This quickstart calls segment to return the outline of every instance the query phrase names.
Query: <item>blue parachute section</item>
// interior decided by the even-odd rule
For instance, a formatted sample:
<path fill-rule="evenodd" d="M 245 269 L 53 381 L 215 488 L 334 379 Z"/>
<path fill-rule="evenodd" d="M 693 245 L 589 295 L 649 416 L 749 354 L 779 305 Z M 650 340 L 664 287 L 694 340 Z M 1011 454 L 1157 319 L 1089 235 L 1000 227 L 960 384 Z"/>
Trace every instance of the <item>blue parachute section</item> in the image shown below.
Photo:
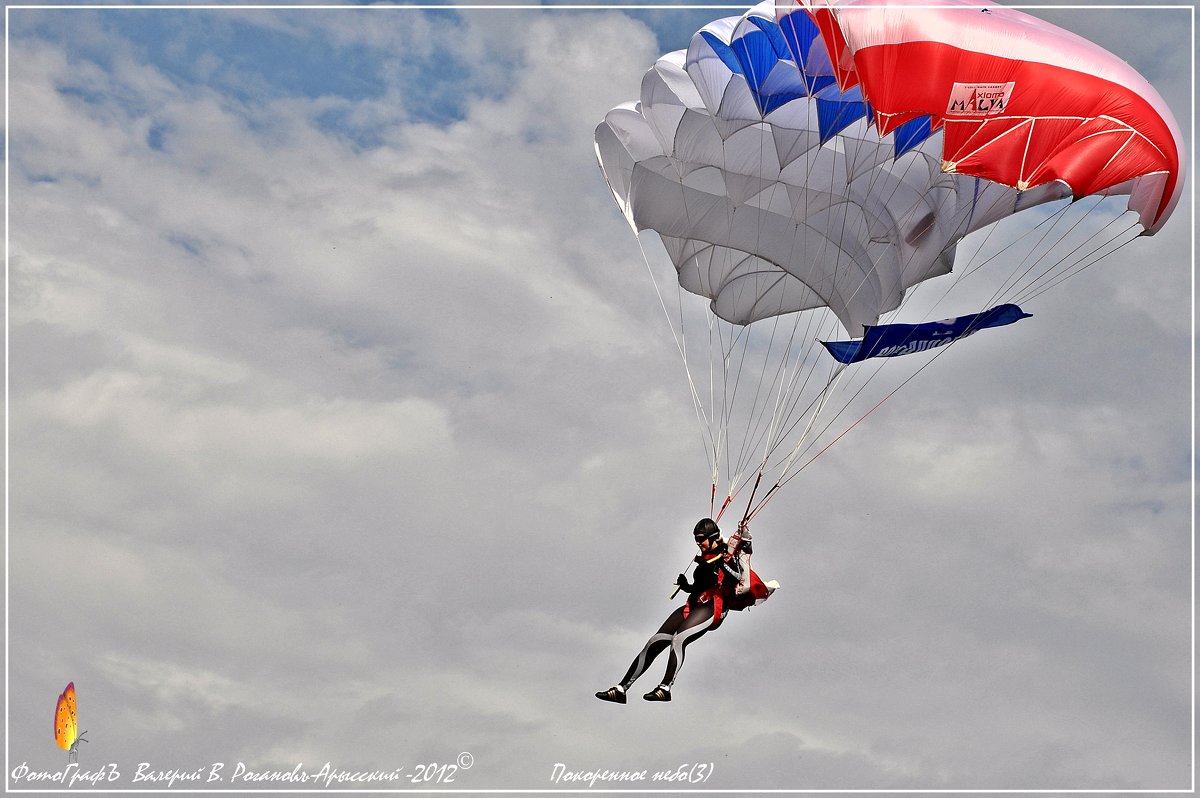
<path fill-rule="evenodd" d="M 859 119 L 873 120 L 873 110 L 857 86 L 842 92 L 837 87 L 831 62 L 816 25 L 807 13 L 786 15 L 783 25 L 760 16 L 748 16 L 746 25 L 727 44 L 711 31 L 701 31 L 700 35 L 732 73 L 743 77 L 763 116 L 792 101 L 806 97 L 815 97 L 818 110 L 821 141 L 826 142 Z M 915 119 L 901 127 L 894 137 L 894 154 L 897 158 L 918 146 L 935 132 L 928 116 Z"/>
<path fill-rule="evenodd" d="M 945 320 L 915 324 L 895 324 L 867 326 L 863 340 L 822 342 L 835 359 L 844 364 L 854 363 L 873 357 L 890 357 L 924 351 L 940 347 L 984 329 L 1007 325 L 1031 316 L 1013 304 L 1004 304 L 983 312 Z"/>

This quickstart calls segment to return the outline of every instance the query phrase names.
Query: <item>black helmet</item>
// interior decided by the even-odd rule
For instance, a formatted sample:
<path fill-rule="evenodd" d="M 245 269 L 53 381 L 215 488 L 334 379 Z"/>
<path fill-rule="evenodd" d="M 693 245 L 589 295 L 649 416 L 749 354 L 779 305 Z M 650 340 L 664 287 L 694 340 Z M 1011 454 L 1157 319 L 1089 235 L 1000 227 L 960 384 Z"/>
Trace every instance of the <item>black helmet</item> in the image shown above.
<path fill-rule="evenodd" d="M 697 543 L 708 540 L 717 540 L 721 537 L 719 528 L 715 521 L 709 518 L 704 518 L 697 523 L 694 530 L 694 536 Z"/>

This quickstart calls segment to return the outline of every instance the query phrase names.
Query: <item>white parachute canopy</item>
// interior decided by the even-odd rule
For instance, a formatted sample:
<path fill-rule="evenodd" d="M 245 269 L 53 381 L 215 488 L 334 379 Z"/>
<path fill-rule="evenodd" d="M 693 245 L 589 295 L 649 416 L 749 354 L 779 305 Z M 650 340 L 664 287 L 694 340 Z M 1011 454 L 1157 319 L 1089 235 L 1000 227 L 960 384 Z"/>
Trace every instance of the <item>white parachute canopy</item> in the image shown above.
<path fill-rule="evenodd" d="M 895 137 L 880 137 L 868 121 L 860 92 L 844 97 L 834 85 L 761 113 L 746 76 L 732 72 L 703 34 L 729 27 L 724 19 L 696 35 L 689 50 L 665 54 L 644 77 L 640 103 L 614 108 L 596 131 L 596 146 L 604 174 L 621 209 L 636 229 L 658 232 L 686 290 L 712 300 L 712 311 L 723 320 L 740 325 L 799 310 L 829 307 L 852 337 L 899 305 L 906 288 L 951 270 L 955 242 L 970 231 L 1034 203 L 1061 196 L 1059 186 L 1031 197 L 1009 187 L 940 171 L 940 134 L 933 135 L 897 158 Z M 796 66 L 781 60 L 763 83 L 799 94 L 805 90 Z M 833 116 L 835 123 L 855 119 L 832 135 L 821 120 Z M 760 31 L 749 16 L 727 31 L 735 36 L 741 26 Z"/>

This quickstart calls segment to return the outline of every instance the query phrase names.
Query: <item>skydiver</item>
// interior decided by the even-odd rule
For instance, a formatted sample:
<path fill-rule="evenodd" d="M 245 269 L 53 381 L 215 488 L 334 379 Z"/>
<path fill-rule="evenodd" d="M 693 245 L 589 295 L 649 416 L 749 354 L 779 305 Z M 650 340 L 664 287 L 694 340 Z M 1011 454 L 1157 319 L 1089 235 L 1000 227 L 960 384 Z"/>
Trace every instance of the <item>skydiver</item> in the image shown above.
<path fill-rule="evenodd" d="M 694 537 L 700 552 L 695 558 L 696 567 L 692 582 L 683 573 L 678 576 L 676 584 L 689 595 L 686 603 L 671 614 L 634 659 L 621 682 L 605 691 L 597 692 L 596 697 L 605 701 L 625 704 L 627 690 L 649 667 L 658 654 L 669 647 L 670 653 L 662 682 L 642 697 L 648 701 L 670 701 L 672 686 L 684 661 L 686 646 L 720 624 L 730 608 L 741 609 L 753 602 L 742 601 L 743 596 L 749 598 L 749 557 L 752 547 L 750 534 L 744 523 L 739 526 L 738 536 L 727 542 L 721 538 L 719 527 L 712 519 L 706 518 L 696 523 Z"/>

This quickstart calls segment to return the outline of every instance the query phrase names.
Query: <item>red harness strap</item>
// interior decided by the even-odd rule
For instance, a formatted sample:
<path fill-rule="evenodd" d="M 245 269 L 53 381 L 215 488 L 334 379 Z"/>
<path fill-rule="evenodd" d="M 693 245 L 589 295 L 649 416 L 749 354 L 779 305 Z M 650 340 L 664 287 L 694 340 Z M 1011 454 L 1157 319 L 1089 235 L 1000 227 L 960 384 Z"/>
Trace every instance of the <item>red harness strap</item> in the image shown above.
<path fill-rule="evenodd" d="M 723 585 L 725 574 L 724 570 L 718 570 L 716 576 L 717 580 L 715 585 L 709 588 L 696 597 L 696 604 L 705 604 L 711 602 L 713 606 L 713 617 L 709 627 L 715 629 L 723 619 L 725 599 Z M 683 608 L 683 616 L 686 620 L 690 613 L 692 602 L 690 598 Z"/>
<path fill-rule="evenodd" d="M 724 597 L 722 589 L 722 584 L 724 576 L 724 572 L 718 572 L 718 581 L 716 586 L 710 590 L 713 607 L 713 617 L 709 628 L 715 628 L 719 626 L 723 619 L 724 611 Z"/>

